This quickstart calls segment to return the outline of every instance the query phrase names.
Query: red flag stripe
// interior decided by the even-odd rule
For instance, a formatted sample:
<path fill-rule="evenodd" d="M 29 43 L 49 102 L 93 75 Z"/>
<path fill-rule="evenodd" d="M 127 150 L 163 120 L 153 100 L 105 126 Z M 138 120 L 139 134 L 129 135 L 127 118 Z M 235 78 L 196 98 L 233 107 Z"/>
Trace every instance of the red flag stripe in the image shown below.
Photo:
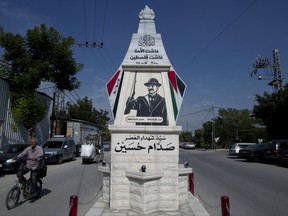
<path fill-rule="evenodd" d="M 175 71 L 169 71 L 168 74 L 169 79 L 175 91 L 178 92 L 177 84 L 177 80 Z"/>
<path fill-rule="evenodd" d="M 107 84 L 106 88 L 107 88 L 108 94 L 110 97 L 112 90 L 113 92 L 113 89 L 120 73 L 120 71 L 119 69 Z"/>

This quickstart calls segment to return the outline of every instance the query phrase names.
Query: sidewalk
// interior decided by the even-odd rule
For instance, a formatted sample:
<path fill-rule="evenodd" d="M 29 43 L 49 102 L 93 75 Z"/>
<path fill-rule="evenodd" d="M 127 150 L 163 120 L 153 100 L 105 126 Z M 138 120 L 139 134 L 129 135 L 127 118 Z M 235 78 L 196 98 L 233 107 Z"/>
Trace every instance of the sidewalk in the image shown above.
<path fill-rule="evenodd" d="M 190 193 L 189 194 L 190 198 L 190 202 L 186 204 L 179 206 L 179 210 L 175 211 L 163 212 L 164 211 L 155 212 L 145 215 L 153 216 L 181 216 L 185 215 L 194 216 L 210 216 L 208 213 L 201 204 L 199 200 L 194 196 Z M 101 201 L 101 197 L 94 205 L 87 213 L 85 216 L 133 216 L 144 215 L 134 211 L 128 210 L 110 210 L 108 204 Z"/>

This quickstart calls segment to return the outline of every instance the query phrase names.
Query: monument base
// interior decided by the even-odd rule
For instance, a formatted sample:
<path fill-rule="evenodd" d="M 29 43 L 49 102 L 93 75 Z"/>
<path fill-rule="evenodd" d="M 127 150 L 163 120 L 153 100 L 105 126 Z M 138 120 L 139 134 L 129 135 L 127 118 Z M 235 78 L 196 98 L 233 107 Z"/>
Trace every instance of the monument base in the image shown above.
<path fill-rule="evenodd" d="M 128 193 L 125 200 L 121 199 L 115 200 L 112 204 L 110 198 L 111 194 L 110 185 L 111 180 L 110 171 L 110 163 L 105 166 L 99 166 L 98 170 L 103 173 L 103 181 L 102 198 L 103 202 L 110 204 L 110 209 L 117 210 L 125 209 L 129 209 L 143 214 L 148 214 L 157 211 L 174 211 L 179 209 L 179 205 L 181 205 L 189 202 L 189 174 L 192 173 L 192 168 L 182 168 L 184 165 L 180 165 L 175 171 L 179 174 L 177 180 L 174 184 L 176 185 L 177 189 L 177 193 L 171 193 L 171 190 L 175 190 L 175 187 L 171 189 L 171 186 L 166 186 L 163 180 L 164 172 L 162 171 L 155 172 L 127 171 L 126 170 L 125 175 L 129 183 L 129 187 L 125 186 L 123 188 L 129 188 Z"/>
<path fill-rule="evenodd" d="M 136 172 L 130 171 L 126 171 L 126 175 L 130 182 L 130 209 L 134 210 L 134 211 L 146 214 L 158 210 L 159 190 L 159 180 L 162 176 L 163 178 L 163 173 L 159 172 L 151 173 Z"/>

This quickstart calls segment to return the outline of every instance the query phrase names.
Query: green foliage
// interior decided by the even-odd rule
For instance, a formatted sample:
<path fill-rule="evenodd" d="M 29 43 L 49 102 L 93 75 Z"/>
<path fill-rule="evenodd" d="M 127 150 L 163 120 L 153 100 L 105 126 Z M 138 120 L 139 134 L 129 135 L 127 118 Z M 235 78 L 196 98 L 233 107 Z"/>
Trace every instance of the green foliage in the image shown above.
<path fill-rule="evenodd" d="M 204 132 L 204 130 L 202 129 L 198 129 L 196 130 L 195 131 L 195 136 L 194 136 L 196 147 L 205 148 Z M 210 142 L 211 141 L 207 142 L 210 143 Z"/>
<path fill-rule="evenodd" d="M 216 147 L 226 148 L 235 142 L 257 142 L 260 138 L 265 140 L 267 136 L 265 128 L 256 127 L 256 125 L 262 125 L 261 121 L 252 117 L 250 111 L 246 109 L 240 110 L 229 108 L 228 109 L 220 108 L 218 117 L 211 120 L 203 124 L 203 128 L 195 131 L 195 141 L 198 146 L 202 147 L 212 144 L 212 133 L 214 130 L 214 137 L 219 139 L 216 143 Z"/>
<path fill-rule="evenodd" d="M 192 142 L 192 133 L 190 132 L 182 132 L 179 137 L 181 143 L 182 142 Z"/>
<path fill-rule="evenodd" d="M 215 120 L 215 137 L 219 137 L 220 139 L 219 145 L 223 147 L 227 147 L 235 142 L 257 142 L 259 138 L 265 138 L 265 133 L 261 132 L 261 129 L 255 127 L 256 124 L 261 124 L 261 120 L 251 117 L 251 113 L 248 109 L 240 110 L 229 108 L 227 109 L 219 109 L 219 116 Z"/>
<path fill-rule="evenodd" d="M 74 42 L 72 37 L 62 37 L 57 30 L 53 28 L 49 28 L 43 23 L 42 25 L 26 31 L 26 35 L 22 36 L 18 34 L 7 33 L 0 26 L 0 46 L 4 49 L 4 53 L 1 57 L 0 64 L 0 74 L 9 84 L 11 95 L 12 112 L 15 119 L 19 124 L 23 124 L 25 128 L 29 130 L 37 123 L 43 119 L 47 107 L 34 97 L 36 91 L 42 82 L 50 82 L 55 83 L 58 89 L 63 90 L 72 90 L 78 88 L 80 84 L 76 77 L 77 72 L 81 70 L 83 66 L 75 61 L 71 47 Z"/>
<path fill-rule="evenodd" d="M 288 139 L 288 123 L 287 125 L 288 119 L 288 84 L 286 84 L 282 90 L 281 88 L 278 92 L 271 94 L 265 92 L 263 96 L 256 95 L 256 99 L 259 105 L 255 105 L 253 111 L 255 117 L 260 118 L 264 122 L 267 127 L 267 130 L 269 134 L 269 139 Z"/>
<path fill-rule="evenodd" d="M 106 141 L 110 141 L 111 139 L 111 134 L 108 128 L 109 127 L 105 127 L 102 131 L 103 140 Z"/>
<path fill-rule="evenodd" d="M 19 129 L 18 125 L 16 124 L 10 124 L 11 130 L 16 133 Z"/>
<path fill-rule="evenodd" d="M 76 77 L 77 72 L 81 70 L 83 66 L 75 61 L 73 58 L 73 54 L 71 47 L 75 40 L 71 37 L 66 38 L 60 35 L 56 29 L 52 28 L 47 28 L 45 24 L 43 24 L 39 27 L 35 27 L 31 30 L 27 30 L 25 38 L 18 34 L 6 33 L 0 30 L 0 46 L 4 48 L 5 51 L 1 60 L 1 64 L 5 72 L 4 76 L 8 81 L 13 92 L 21 92 L 24 90 L 29 89 L 33 90 L 37 89 L 42 82 L 48 81 L 56 84 L 57 88 L 61 90 L 72 90 L 78 88 L 80 84 Z"/>
<path fill-rule="evenodd" d="M 35 123 L 39 122 L 45 117 L 47 109 L 46 105 L 41 102 L 35 95 L 26 92 L 18 96 L 15 100 L 15 106 L 12 107 L 12 112 L 15 119 L 18 124 L 22 124 L 22 125 L 33 133 L 32 129 L 35 125 Z"/>
<path fill-rule="evenodd" d="M 85 97 L 82 99 L 77 100 L 77 104 L 73 104 L 69 102 L 67 104 L 67 108 L 69 117 L 73 119 L 77 119 L 87 121 L 96 124 L 102 132 L 102 133 L 104 140 L 109 140 L 110 138 L 110 134 L 108 128 L 107 123 L 110 119 L 108 116 L 108 111 L 105 111 L 101 109 L 99 111 L 95 108 L 93 106 L 92 100 L 87 97 Z"/>

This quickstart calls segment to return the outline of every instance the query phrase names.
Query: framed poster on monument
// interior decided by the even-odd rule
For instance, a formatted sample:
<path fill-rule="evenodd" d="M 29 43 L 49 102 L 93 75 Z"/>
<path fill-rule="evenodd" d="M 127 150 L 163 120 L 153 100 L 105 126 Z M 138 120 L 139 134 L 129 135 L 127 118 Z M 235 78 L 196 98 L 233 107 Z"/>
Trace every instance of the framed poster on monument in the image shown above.
<path fill-rule="evenodd" d="M 125 121 L 128 123 L 133 123 L 136 125 L 161 125 L 163 126 L 168 125 L 167 111 L 161 75 L 160 73 L 139 73 L 135 72 L 130 74 L 127 89 L 129 93 L 128 97 L 126 98 L 125 109 L 124 108 Z"/>

